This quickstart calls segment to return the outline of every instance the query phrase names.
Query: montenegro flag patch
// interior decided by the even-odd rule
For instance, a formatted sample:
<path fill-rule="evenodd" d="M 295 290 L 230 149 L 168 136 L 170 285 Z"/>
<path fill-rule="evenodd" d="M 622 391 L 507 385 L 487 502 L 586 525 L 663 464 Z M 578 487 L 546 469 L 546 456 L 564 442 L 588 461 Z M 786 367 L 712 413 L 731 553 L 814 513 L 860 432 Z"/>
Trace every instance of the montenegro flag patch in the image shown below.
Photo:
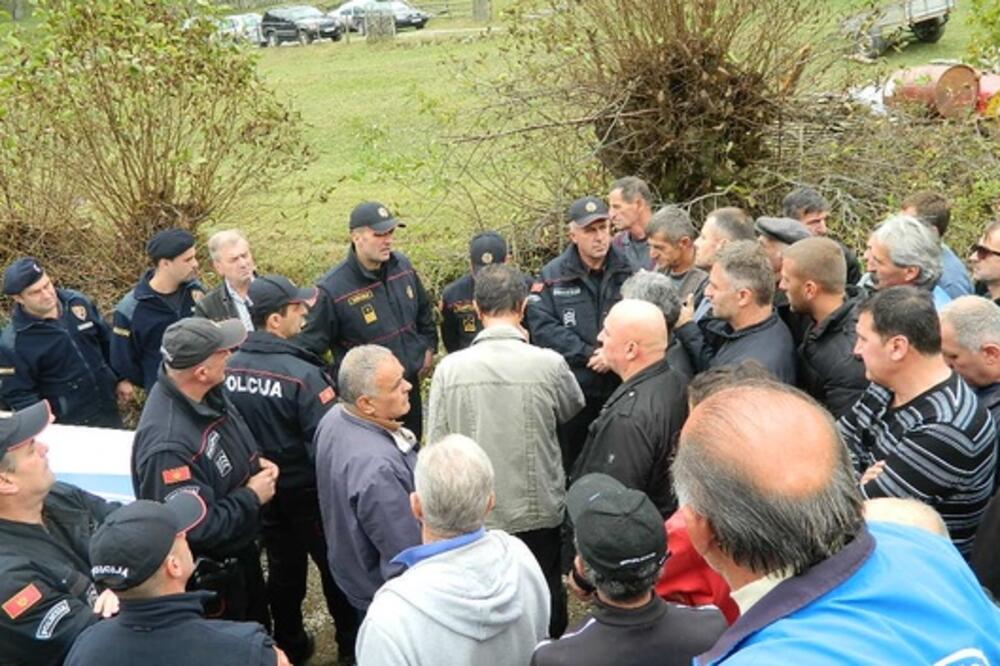
<path fill-rule="evenodd" d="M 167 469 L 162 471 L 162 477 L 164 484 L 169 485 L 189 480 L 191 479 L 191 472 L 190 467 L 186 465 L 183 465 L 178 467 Z"/>
<path fill-rule="evenodd" d="M 32 583 L 30 583 L 22 589 L 4 603 L 2 607 L 11 620 L 17 618 L 34 605 L 42 598 L 41 591 Z"/>

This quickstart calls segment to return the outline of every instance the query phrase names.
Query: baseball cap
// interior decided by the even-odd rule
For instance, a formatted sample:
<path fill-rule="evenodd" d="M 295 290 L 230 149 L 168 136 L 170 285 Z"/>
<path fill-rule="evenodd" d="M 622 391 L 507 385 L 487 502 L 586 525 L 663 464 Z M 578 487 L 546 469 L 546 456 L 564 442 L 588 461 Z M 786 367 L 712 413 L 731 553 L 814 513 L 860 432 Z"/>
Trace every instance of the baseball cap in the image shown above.
<path fill-rule="evenodd" d="M 8 451 L 16 448 L 25 442 L 41 433 L 51 423 L 51 412 L 47 400 L 42 400 L 19 411 L 0 416 L 0 458 Z"/>
<path fill-rule="evenodd" d="M 765 235 L 780 242 L 790 245 L 811 236 L 807 228 L 800 222 L 791 218 L 762 216 L 757 219 L 754 225 L 755 232 L 760 235 Z"/>
<path fill-rule="evenodd" d="M 270 314 L 279 310 L 287 304 L 294 303 L 309 303 L 316 298 L 317 292 L 316 287 L 306 288 L 299 288 L 286 277 L 280 275 L 273 274 L 259 277 L 251 282 L 248 293 L 254 313 L 263 313 Z"/>
<path fill-rule="evenodd" d="M 609 218 L 609 210 L 606 204 L 602 199 L 592 196 L 586 196 L 575 200 L 569 207 L 567 214 L 570 222 L 582 227 L 586 227 L 594 222 L 601 220 L 605 220 Z"/>
<path fill-rule="evenodd" d="M 173 228 L 159 231 L 147 242 L 146 249 L 148 256 L 155 261 L 162 259 L 173 259 L 194 246 L 196 238 L 189 232 L 182 229 Z"/>
<path fill-rule="evenodd" d="M 350 214 L 349 229 L 351 230 L 361 227 L 369 227 L 376 233 L 385 233 L 397 227 L 405 227 L 405 224 L 396 220 L 385 206 L 378 202 L 363 202 L 354 208 Z"/>
<path fill-rule="evenodd" d="M 233 318 L 218 322 L 198 317 L 189 317 L 171 324 L 164 333 L 160 351 L 168 366 L 175 369 L 184 369 L 196 366 L 218 351 L 235 348 L 245 340 L 247 330 L 239 319 Z"/>
<path fill-rule="evenodd" d="M 3 292 L 8 295 L 17 295 L 43 277 L 44 271 L 35 259 L 31 257 L 21 257 L 12 262 L 6 269 L 4 273 L 4 279 Z"/>
<path fill-rule="evenodd" d="M 189 490 L 172 493 L 164 503 L 147 500 L 137 500 L 111 513 L 92 537 L 89 547 L 92 579 L 108 588 L 119 591 L 134 588 L 147 580 L 159 569 L 172 547 L 177 534 L 185 534 L 199 524 L 206 515 L 206 505 L 199 495 Z"/>
<path fill-rule="evenodd" d="M 472 238 L 469 249 L 472 266 L 477 270 L 485 266 L 497 263 L 503 263 L 507 256 L 507 246 L 505 240 L 495 232 L 489 231 L 478 234 Z"/>
<path fill-rule="evenodd" d="M 579 552 L 584 561 L 597 572 L 619 580 L 638 577 L 638 572 L 651 562 L 662 563 L 666 557 L 666 539 L 664 522 L 659 512 L 648 497 L 640 491 L 627 488 L 617 480 L 605 474 L 591 472 L 572 484 L 566 496 L 567 511 L 574 526 Z"/>

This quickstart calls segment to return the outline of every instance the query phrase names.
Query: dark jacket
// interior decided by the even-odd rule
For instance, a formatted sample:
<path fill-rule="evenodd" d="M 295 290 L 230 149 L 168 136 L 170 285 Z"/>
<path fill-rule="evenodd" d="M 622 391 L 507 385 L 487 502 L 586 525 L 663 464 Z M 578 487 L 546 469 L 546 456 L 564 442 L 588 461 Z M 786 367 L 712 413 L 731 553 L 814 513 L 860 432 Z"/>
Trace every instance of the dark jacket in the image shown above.
<path fill-rule="evenodd" d="M 195 305 L 194 315 L 200 317 L 218 321 L 240 317 L 239 312 L 231 296 L 224 280 L 219 286 L 206 293 Z"/>
<path fill-rule="evenodd" d="M 64 663 L 68 666 L 164 666 L 206 664 L 217 666 L 273 666 L 277 661 L 274 642 L 261 625 L 255 623 L 205 619 L 202 615 L 204 599 L 211 593 L 200 591 L 165 596 L 149 599 L 121 600 L 119 615 L 97 624 L 81 634 Z"/>
<path fill-rule="evenodd" d="M 626 664 L 630 666 L 688 666 L 694 657 L 709 649 L 727 628 L 725 620 L 717 608 L 711 606 L 689 607 L 666 602 L 655 596 L 647 605 L 632 609 L 614 608 L 595 600 L 590 616 L 558 640 L 543 642 L 535 649 L 530 666 L 604 666 L 610 664 Z"/>
<path fill-rule="evenodd" d="M 91 301 L 79 292 L 57 289 L 60 313 L 57 319 L 40 319 L 29 314 L 19 305 L 15 305 L 11 320 L 0 337 L 0 396 L 10 409 L 22 409 L 42 399 L 47 399 L 58 422 L 68 424 L 122 427 L 117 408 L 115 388 L 118 378 L 109 363 L 111 330 Z"/>
<path fill-rule="evenodd" d="M 857 301 L 848 299 L 822 322 L 810 327 L 798 349 L 798 378 L 799 386 L 827 408 L 837 418 L 849 411 L 868 386 L 863 362 L 853 352 L 856 340 Z"/>
<path fill-rule="evenodd" d="M 339 404 L 321 420 L 315 439 L 317 480 L 320 504 L 331 572 L 352 605 L 359 609 L 367 609 L 376 591 L 391 574 L 390 562 L 402 550 L 421 543 L 420 528 L 410 509 L 409 496 L 414 490 L 413 473 L 417 456 L 414 449 L 404 453 L 398 448 L 390 431 L 376 424 L 352 415 Z"/>
<path fill-rule="evenodd" d="M 320 419 L 336 403 L 333 383 L 322 368 L 320 359 L 291 341 L 283 339 L 265 331 L 255 331 L 250 334 L 237 353 L 230 358 L 227 364 L 225 388 L 228 397 L 243 416 L 266 458 L 277 464 L 280 470 L 278 488 L 315 488 L 315 471 L 311 453 L 313 438 Z"/>
<path fill-rule="evenodd" d="M 134 384 L 150 391 L 156 381 L 162 359 L 160 349 L 163 333 L 170 324 L 194 314 L 195 303 L 204 295 L 202 286 L 194 280 L 182 284 L 179 288 L 182 292 L 179 309 L 175 310 L 164 298 L 150 287 L 149 281 L 155 270 L 149 269 L 140 279 L 137 285 L 123 297 L 116 307 L 113 320 L 113 335 L 110 345 L 111 366 L 119 376 L 129 379 Z"/>
<path fill-rule="evenodd" d="M 632 267 L 613 247 L 609 248 L 602 271 L 596 274 L 587 270 L 581 261 L 576 246 L 571 243 L 564 252 L 543 267 L 539 280 L 532 285 L 526 316 L 533 344 L 553 349 L 564 356 L 586 397 L 607 397 L 613 392 L 620 380 L 612 373 L 598 374 L 587 368 L 587 363 L 597 345 L 597 336 L 611 307 L 621 299 L 621 285 L 633 272 Z"/>
<path fill-rule="evenodd" d="M 795 364 L 796 354 L 791 333 L 773 310 L 770 316 L 758 324 L 736 331 L 725 321 L 708 316 L 699 322 L 688 322 L 676 330 L 676 334 L 691 358 L 697 372 L 710 368 L 736 364 L 748 359 L 756 360 L 776 376 L 778 380 L 795 385 Z"/>
<path fill-rule="evenodd" d="M 436 351 L 438 341 L 432 306 L 421 282 L 409 260 L 400 253 L 393 251 L 377 272 L 368 271 L 360 263 L 352 246 L 347 257 L 322 277 L 317 284 L 319 294 L 316 303 L 310 312 L 306 327 L 297 339 L 300 345 L 321 357 L 329 350 L 333 353 L 331 376 L 336 377 L 340 362 L 350 348 L 365 344 L 379 344 L 391 350 L 404 367 L 407 378 L 414 379 L 423 365 L 426 350 Z"/>
<path fill-rule="evenodd" d="M 605 404 L 600 414 L 590 426 L 586 442 L 573 470 L 573 477 L 577 479 L 588 473 L 598 472 L 610 475 L 629 487 L 645 492 L 665 517 L 676 509 L 669 478 L 669 467 L 673 456 L 676 439 L 687 415 L 686 378 L 670 368 L 669 363 L 664 359 L 644 369 L 619 386 Z"/>
<path fill-rule="evenodd" d="M 1000 493 L 994 492 L 976 532 L 970 561 L 970 565 L 982 585 L 988 589 L 995 598 L 1000 599 L 1000 559 L 996 556 L 1000 549 Z M 980 389 L 976 392 L 981 405 L 988 410 L 1000 430 L 1000 382 Z M 994 489 L 998 485 L 995 480 Z M 997 472 L 1000 474 L 1000 465 Z"/>
<path fill-rule="evenodd" d="M 0 635 L 0 663 L 33 666 L 60 664 L 78 634 L 100 618 L 91 610 L 98 593 L 91 580 L 89 553 L 90 538 L 99 525 L 120 504 L 107 502 L 68 484 L 55 483 L 44 502 L 42 511 L 44 526 L 0 519 Z"/>
<path fill-rule="evenodd" d="M 471 273 L 467 273 L 458 279 L 446 285 L 442 292 L 441 307 L 442 320 L 441 325 L 441 338 L 446 350 L 452 352 L 469 347 L 475 337 L 482 329 L 482 325 L 474 310 L 473 301 L 475 283 Z"/>
<path fill-rule="evenodd" d="M 836 241 L 841 247 L 843 251 L 845 259 L 847 272 L 846 275 L 846 286 L 857 285 L 864 275 L 861 265 L 856 253 L 849 247 L 840 241 Z"/>
<path fill-rule="evenodd" d="M 258 517 L 260 505 L 256 494 L 244 485 L 249 477 L 260 471 L 259 454 L 257 444 L 245 421 L 231 404 L 220 386 L 212 388 L 201 403 L 195 403 L 178 390 L 171 379 L 162 372 L 145 404 L 135 435 L 132 454 L 132 475 L 136 498 L 161 501 L 177 490 L 192 490 L 198 493 L 207 506 L 207 513 L 203 521 L 187 534 L 188 541 L 195 555 L 205 555 L 218 560 L 242 550 L 255 539 L 259 531 Z"/>

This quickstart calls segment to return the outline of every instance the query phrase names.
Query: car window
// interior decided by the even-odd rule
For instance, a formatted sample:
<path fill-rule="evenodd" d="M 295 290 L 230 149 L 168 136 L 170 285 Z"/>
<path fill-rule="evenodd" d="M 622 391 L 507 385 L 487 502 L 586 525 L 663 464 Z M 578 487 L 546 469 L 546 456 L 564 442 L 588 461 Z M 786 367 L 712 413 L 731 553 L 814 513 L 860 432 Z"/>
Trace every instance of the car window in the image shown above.
<path fill-rule="evenodd" d="M 289 16 L 294 19 L 315 18 L 323 18 L 325 15 L 317 9 L 312 7 L 304 7 L 298 8 L 289 11 Z"/>

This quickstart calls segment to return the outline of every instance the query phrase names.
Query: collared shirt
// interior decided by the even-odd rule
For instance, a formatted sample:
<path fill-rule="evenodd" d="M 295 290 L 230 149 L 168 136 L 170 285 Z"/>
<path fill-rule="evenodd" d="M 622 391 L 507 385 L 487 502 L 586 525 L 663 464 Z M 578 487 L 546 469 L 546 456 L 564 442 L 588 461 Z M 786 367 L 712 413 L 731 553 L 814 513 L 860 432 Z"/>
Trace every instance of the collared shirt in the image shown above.
<path fill-rule="evenodd" d="M 248 295 L 246 298 L 240 296 L 236 290 L 225 280 L 226 288 L 241 320 L 248 333 L 254 331 L 254 329 L 249 308 L 254 306 Z"/>
<path fill-rule="evenodd" d="M 403 565 L 407 568 L 412 567 L 421 561 L 442 553 L 459 548 L 483 538 L 487 532 L 483 526 L 479 529 L 447 539 L 422 544 L 405 549 L 391 559 L 391 563 Z"/>
<path fill-rule="evenodd" d="M 736 590 L 731 592 L 731 597 L 738 605 L 741 615 L 746 614 L 749 609 L 767 594 L 785 580 L 791 577 L 791 570 L 776 572 L 760 578 Z"/>

